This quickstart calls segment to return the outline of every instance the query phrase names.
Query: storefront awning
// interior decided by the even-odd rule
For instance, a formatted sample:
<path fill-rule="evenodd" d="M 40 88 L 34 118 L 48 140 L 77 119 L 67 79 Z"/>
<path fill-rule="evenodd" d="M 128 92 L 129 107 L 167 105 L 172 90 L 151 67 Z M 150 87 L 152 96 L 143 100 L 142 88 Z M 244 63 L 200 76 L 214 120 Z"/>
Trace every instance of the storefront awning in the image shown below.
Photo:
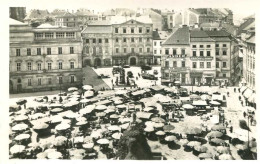
<path fill-rule="evenodd" d="M 253 91 L 249 88 L 247 88 L 244 92 L 243 96 L 246 98 L 249 98 L 253 93 Z"/>
<path fill-rule="evenodd" d="M 248 99 L 249 102 L 254 103 L 255 103 L 255 98 L 256 94 L 254 92 Z"/>

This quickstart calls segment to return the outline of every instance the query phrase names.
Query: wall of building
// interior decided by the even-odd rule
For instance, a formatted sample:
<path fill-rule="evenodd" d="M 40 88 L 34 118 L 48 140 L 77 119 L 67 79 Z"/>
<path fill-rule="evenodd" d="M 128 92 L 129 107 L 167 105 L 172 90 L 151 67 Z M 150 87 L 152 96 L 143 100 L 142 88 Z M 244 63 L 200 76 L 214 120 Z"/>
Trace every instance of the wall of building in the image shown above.
<path fill-rule="evenodd" d="M 253 90 L 255 90 L 255 44 L 249 43 L 247 43 L 246 56 L 246 74 L 245 78 L 247 83 L 247 86 Z"/>

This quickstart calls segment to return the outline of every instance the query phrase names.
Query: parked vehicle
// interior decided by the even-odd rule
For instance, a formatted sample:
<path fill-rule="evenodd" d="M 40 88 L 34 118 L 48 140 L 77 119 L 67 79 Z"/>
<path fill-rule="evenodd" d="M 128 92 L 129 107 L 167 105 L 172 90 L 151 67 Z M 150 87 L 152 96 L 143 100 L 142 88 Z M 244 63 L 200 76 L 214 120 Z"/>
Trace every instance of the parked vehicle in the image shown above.
<path fill-rule="evenodd" d="M 144 65 L 140 67 L 142 68 L 140 69 L 145 70 L 151 70 L 153 68 L 150 66 Z"/>
<path fill-rule="evenodd" d="M 153 76 L 155 75 L 145 73 L 143 75 L 142 73 L 142 78 L 145 79 L 154 80 L 158 80 L 158 77 Z"/>

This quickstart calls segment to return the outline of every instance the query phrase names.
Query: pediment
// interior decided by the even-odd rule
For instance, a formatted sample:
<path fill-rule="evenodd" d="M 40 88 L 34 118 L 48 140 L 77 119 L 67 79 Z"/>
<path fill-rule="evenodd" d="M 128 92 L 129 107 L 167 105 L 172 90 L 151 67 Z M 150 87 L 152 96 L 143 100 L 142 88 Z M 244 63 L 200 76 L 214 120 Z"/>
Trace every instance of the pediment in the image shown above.
<path fill-rule="evenodd" d="M 145 23 L 142 23 L 133 19 L 131 19 L 127 21 L 121 24 L 124 25 L 138 25 L 138 24 L 142 25 Z"/>

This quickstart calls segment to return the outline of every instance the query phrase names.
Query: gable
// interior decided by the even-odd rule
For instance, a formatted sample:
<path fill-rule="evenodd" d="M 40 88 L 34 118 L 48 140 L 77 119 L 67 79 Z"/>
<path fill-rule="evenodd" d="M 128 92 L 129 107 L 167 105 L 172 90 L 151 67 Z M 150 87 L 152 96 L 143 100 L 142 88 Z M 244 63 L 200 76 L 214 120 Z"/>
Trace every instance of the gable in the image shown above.
<path fill-rule="evenodd" d="M 127 21 L 121 24 L 124 25 L 136 25 L 140 24 L 143 25 L 144 23 L 139 22 L 133 19 Z"/>

